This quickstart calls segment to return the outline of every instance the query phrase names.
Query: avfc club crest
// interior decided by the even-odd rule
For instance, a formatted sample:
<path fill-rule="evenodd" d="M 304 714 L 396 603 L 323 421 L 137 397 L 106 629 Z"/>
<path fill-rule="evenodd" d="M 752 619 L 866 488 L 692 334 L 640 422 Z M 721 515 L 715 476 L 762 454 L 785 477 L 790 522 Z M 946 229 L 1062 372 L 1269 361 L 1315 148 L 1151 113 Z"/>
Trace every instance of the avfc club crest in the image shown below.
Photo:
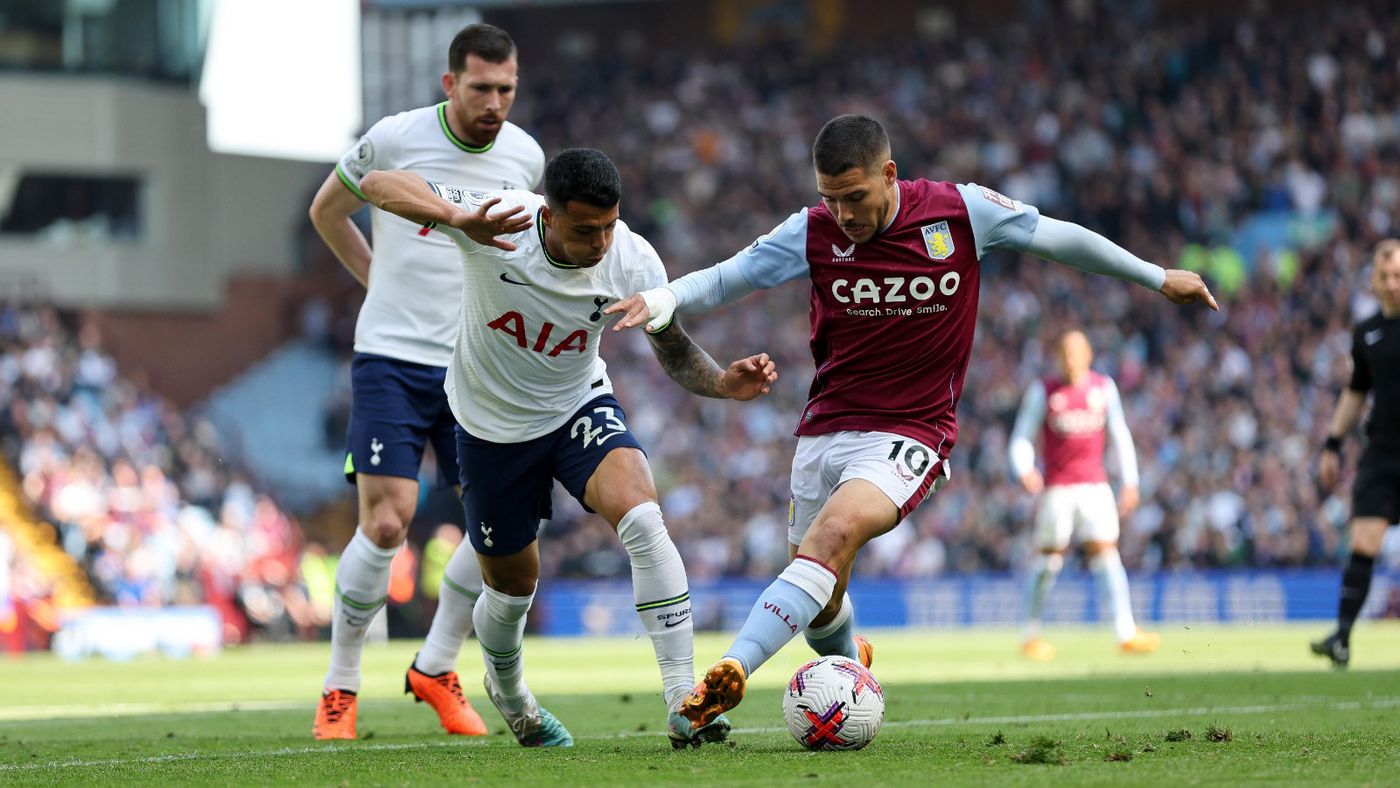
<path fill-rule="evenodd" d="M 921 229 L 927 252 L 932 259 L 941 261 L 949 258 L 955 252 L 955 245 L 947 221 L 942 221 L 921 227 Z"/>

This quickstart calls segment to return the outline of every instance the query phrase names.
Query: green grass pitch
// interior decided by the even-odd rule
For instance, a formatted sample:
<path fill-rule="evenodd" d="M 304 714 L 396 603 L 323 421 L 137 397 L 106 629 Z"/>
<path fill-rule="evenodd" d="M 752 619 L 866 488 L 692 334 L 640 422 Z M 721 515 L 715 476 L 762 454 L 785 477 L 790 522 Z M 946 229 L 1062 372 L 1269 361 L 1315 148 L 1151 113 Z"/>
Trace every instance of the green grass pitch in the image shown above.
<path fill-rule="evenodd" d="M 527 677 L 541 702 L 570 727 L 578 742 L 571 750 L 524 750 L 516 745 L 477 685 L 481 671 L 473 641 L 463 651 L 463 684 L 493 730 L 488 737 L 464 739 L 442 735 L 430 710 L 402 696 L 402 676 L 417 644 L 405 641 L 367 647 L 357 742 L 314 742 L 308 732 L 328 653 L 325 645 L 260 646 L 227 651 L 215 659 L 63 662 L 47 655 L 0 661 L 0 784 L 476 784 L 879 785 L 1142 784 L 1394 784 L 1400 774 L 1400 624 L 1367 624 L 1357 631 L 1351 672 L 1332 673 L 1305 648 L 1326 626 L 1163 627 L 1164 650 L 1148 657 L 1119 656 L 1106 629 L 1053 629 L 1060 656 L 1050 664 L 1021 661 L 1010 630 L 876 631 L 876 671 L 888 697 L 885 727 L 869 749 L 852 753 L 807 753 L 782 728 L 779 688 L 807 655 L 799 641 L 756 674 L 748 698 L 731 716 L 736 728 L 730 744 L 676 752 L 665 742 L 657 676 L 647 640 L 530 640 L 526 645 Z M 720 654 L 728 638 L 707 634 L 696 643 L 698 668 Z"/>

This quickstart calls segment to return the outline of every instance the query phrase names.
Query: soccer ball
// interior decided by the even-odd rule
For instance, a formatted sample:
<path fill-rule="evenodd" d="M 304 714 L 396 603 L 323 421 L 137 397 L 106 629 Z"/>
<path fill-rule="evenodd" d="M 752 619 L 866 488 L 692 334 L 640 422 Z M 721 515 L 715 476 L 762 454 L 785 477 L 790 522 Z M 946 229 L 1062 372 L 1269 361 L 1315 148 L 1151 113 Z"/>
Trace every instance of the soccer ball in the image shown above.
<path fill-rule="evenodd" d="M 863 748 L 874 739 L 883 721 L 885 704 L 882 689 L 872 673 L 857 661 L 841 656 L 828 656 L 811 661 L 799 668 L 790 680 L 783 702 L 784 715 L 789 731 L 808 750 L 854 750 Z"/>

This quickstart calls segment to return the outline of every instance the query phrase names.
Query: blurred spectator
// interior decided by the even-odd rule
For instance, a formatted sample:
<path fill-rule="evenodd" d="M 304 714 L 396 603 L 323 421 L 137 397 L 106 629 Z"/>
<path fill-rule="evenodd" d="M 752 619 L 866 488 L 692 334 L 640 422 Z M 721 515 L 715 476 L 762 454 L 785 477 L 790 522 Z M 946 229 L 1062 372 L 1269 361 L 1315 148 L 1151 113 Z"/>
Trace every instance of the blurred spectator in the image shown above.
<path fill-rule="evenodd" d="M 1374 0 L 1342 6 L 1232 6 L 1142 23 L 1107 2 L 1079 4 L 1085 13 L 1057 18 L 1054 36 L 1037 35 L 1026 20 L 1012 20 L 984 34 L 937 41 L 902 39 L 867 49 L 849 41 L 828 54 L 810 55 L 799 42 L 723 51 L 671 49 L 537 65 L 514 113 L 547 149 L 597 144 L 617 160 L 626 184 L 623 217 L 657 246 L 673 277 L 726 258 L 815 198 L 808 149 L 818 127 L 840 112 L 869 112 L 887 125 L 902 176 L 979 182 L 1106 234 L 1144 258 L 1203 271 L 1225 302 L 1222 315 L 1172 308 L 1155 295 L 1035 260 L 996 254 L 985 259 L 978 338 L 963 401 L 952 483 L 861 559 L 857 573 L 902 576 L 1008 568 L 1016 563 L 1034 502 L 1010 483 L 1004 457 L 1007 431 L 1024 384 L 1049 369 L 1043 340 L 1070 326 L 1084 327 L 1103 352 L 1099 366 L 1118 377 L 1143 466 L 1143 507 L 1124 524 L 1123 555 L 1132 568 L 1295 566 L 1331 562 L 1344 547 L 1345 499 L 1317 497 L 1312 468 L 1331 404 L 1346 379 L 1350 320 L 1369 308 L 1363 267 L 1375 242 L 1400 231 L 1400 6 Z M 649 451 L 668 521 L 694 579 L 737 574 L 768 576 L 783 561 L 791 435 L 810 381 L 806 286 L 793 283 L 687 325 L 718 358 L 767 350 L 779 361 L 782 377 L 772 396 L 747 406 L 697 399 L 665 379 L 640 336 L 608 336 L 603 349 L 632 425 Z M 607 527 L 560 495 L 543 546 L 546 575 L 607 576 L 625 572 L 625 559 Z"/>
<path fill-rule="evenodd" d="M 182 411 L 135 380 L 121 377 L 92 325 L 75 330 L 54 308 L 2 305 L 0 309 L 0 417 L 8 455 L 21 475 L 23 491 L 43 515 L 59 526 L 63 545 L 87 572 L 102 602 L 126 606 L 211 604 L 223 614 L 226 639 L 236 642 L 252 636 L 290 637 L 314 631 L 315 619 L 299 581 L 300 528 L 267 497 L 256 492 L 239 472 L 226 466 L 213 425 Z"/>
<path fill-rule="evenodd" d="M 1068 327 L 1081 327 L 1100 350 L 1099 366 L 1117 378 L 1139 453 L 1143 501 L 1123 526 L 1122 553 L 1132 569 L 1330 564 L 1345 548 L 1346 498 L 1318 496 L 1312 469 L 1335 395 L 1347 378 L 1351 319 L 1374 308 L 1363 269 L 1373 243 L 1400 230 L 1400 7 L 1381 0 L 1300 8 L 1247 4 L 1146 21 L 1092 0 L 1057 18 L 1053 37 L 1015 19 L 983 34 L 930 42 L 911 38 L 813 56 L 796 42 L 741 49 L 675 49 L 529 66 L 531 77 L 513 116 L 548 149 L 597 144 L 617 161 L 626 184 L 623 218 L 657 246 L 673 278 L 728 257 L 815 197 L 808 150 L 817 128 L 838 112 L 867 112 L 886 123 L 903 176 L 978 182 L 1104 233 L 1146 259 L 1203 271 L 1224 301 L 1221 315 L 1173 308 L 1153 294 L 1025 257 L 992 254 L 984 260 L 978 338 L 959 415 L 962 427 L 951 484 L 861 556 L 859 574 L 907 577 L 1009 568 L 1019 561 L 1034 502 L 1008 478 L 1006 436 L 1024 385 L 1051 368 L 1045 341 Z M 54 522 L 106 601 L 124 604 L 214 603 L 234 624 L 232 635 L 292 636 L 324 628 L 332 598 L 335 560 L 318 544 L 301 550 L 297 525 L 223 463 L 214 429 L 120 375 L 92 328 L 71 331 L 51 309 L 0 307 L 0 430 L 29 495 Z M 687 325 L 716 358 L 768 351 L 783 374 L 771 397 L 740 405 L 690 396 L 663 375 L 640 334 L 607 335 L 604 352 L 632 426 L 648 450 L 667 520 L 695 580 L 738 575 L 768 578 L 786 561 L 785 518 L 794 427 L 811 379 L 807 287 L 789 284 Z M 541 543 L 545 577 L 625 577 L 628 563 L 611 529 L 560 493 Z M 394 577 L 430 604 L 460 531 L 443 526 Z M 348 290 L 342 299 L 311 304 L 301 316 L 305 333 L 334 344 L 348 360 L 360 293 Z M 11 583 L 15 609 L 43 611 L 43 581 L 17 567 Z M 343 447 L 349 391 L 345 384 L 326 420 L 327 445 Z M 1400 568 L 1399 538 L 1387 541 L 1383 564 Z"/>

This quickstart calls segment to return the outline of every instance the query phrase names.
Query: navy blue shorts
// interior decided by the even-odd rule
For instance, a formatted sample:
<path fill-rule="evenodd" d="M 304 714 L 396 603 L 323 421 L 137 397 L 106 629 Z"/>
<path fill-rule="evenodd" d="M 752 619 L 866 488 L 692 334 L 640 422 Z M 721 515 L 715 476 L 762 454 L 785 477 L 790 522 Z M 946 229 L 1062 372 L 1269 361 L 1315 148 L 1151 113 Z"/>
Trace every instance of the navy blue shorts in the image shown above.
<path fill-rule="evenodd" d="M 552 517 L 551 494 L 555 478 L 583 505 L 586 484 L 609 451 L 623 447 L 642 448 L 626 424 L 624 410 L 610 393 L 589 401 L 553 432 L 523 443 L 495 443 L 479 439 L 458 426 L 456 432 L 462 498 L 468 534 L 476 551 L 485 555 L 504 556 L 519 553 L 536 539 L 540 520 Z"/>
<path fill-rule="evenodd" d="M 352 363 L 352 403 L 344 471 L 348 481 L 353 484 L 357 473 L 417 479 L 425 446 L 431 441 L 437 458 L 440 483 L 445 487 L 457 481 L 456 446 L 453 430 L 456 424 L 444 391 L 445 368 L 408 362 L 372 354 L 355 353 Z"/>

